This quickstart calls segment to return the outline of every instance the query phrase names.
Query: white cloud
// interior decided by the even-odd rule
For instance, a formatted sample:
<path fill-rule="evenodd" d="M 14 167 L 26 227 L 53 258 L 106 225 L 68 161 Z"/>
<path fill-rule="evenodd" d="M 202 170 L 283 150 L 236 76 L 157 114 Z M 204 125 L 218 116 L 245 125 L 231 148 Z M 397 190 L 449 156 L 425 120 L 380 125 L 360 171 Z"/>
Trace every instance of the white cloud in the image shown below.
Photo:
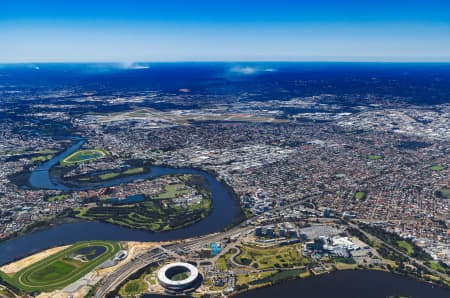
<path fill-rule="evenodd" d="M 274 68 L 263 68 L 247 66 L 235 66 L 231 68 L 230 68 L 229 72 L 238 74 L 243 75 L 252 75 L 261 72 L 275 72 L 278 70 Z"/>
<path fill-rule="evenodd" d="M 148 65 L 146 65 L 133 62 L 122 62 L 124 63 L 120 63 L 120 68 L 132 70 L 134 70 L 148 69 L 151 67 Z"/>
<path fill-rule="evenodd" d="M 256 68 L 247 66 L 245 67 L 237 66 L 230 68 L 230 72 L 235 73 L 243 74 L 244 75 L 248 75 L 256 73 L 258 70 Z"/>

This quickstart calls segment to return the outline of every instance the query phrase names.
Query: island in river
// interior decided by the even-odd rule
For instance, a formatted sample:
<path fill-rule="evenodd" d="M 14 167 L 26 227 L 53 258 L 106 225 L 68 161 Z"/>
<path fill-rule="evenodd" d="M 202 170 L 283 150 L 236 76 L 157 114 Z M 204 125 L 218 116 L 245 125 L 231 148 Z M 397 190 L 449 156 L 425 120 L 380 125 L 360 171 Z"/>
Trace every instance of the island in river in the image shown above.
<path fill-rule="evenodd" d="M 115 161 L 105 149 L 80 149 L 85 140 L 81 140 L 64 152 L 33 171 L 30 177 L 30 184 L 36 183 L 36 172 L 38 176 L 42 171 L 41 167 L 45 167 L 50 183 L 64 188 L 62 193 L 51 195 L 45 198 L 48 202 L 78 199 L 80 205 L 65 210 L 56 217 L 60 223 L 71 219 L 77 219 L 110 223 L 134 229 L 141 229 L 155 232 L 160 231 L 168 231 L 189 226 L 200 221 L 210 214 L 212 206 L 212 200 L 207 181 L 202 175 L 186 174 L 173 174 L 152 177 L 138 181 L 131 180 L 126 183 L 127 178 L 136 178 L 140 176 L 151 174 L 151 161 L 134 159 L 125 161 L 116 166 Z M 46 218 L 33 224 L 34 227 L 43 226 L 51 222 L 56 218 Z M 39 184 L 33 187 L 47 187 Z M 111 183 L 108 188 L 104 183 Z M 115 166 L 112 170 L 109 166 Z"/>
<path fill-rule="evenodd" d="M 211 211 L 211 195 L 207 188 L 206 181 L 203 177 L 196 175 L 187 175 L 176 175 L 161 177 L 148 182 L 147 181 L 139 182 L 139 185 L 144 185 L 153 189 L 149 189 L 152 193 L 142 193 L 132 194 L 119 198 L 118 194 L 123 192 L 121 188 L 119 193 L 114 190 L 109 190 L 101 195 L 88 198 L 84 201 L 83 207 L 75 209 L 71 216 L 85 220 L 92 220 L 110 223 L 120 225 L 126 227 L 154 231 L 167 231 L 184 227 L 191 225 L 205 218 Z M 158 190 L 157 194 L 152 190 Z"/>
<path fill-rule="evenodd" d="M 89 186 L 83 184 L 75 185 L 66 185 L 61 176 L 53 175 L 52 170 L 60 165 L 60 161 L 77 151 L 86 143 L 86 139 L 72 138 L 75 140 L 70 147 L 33 169 L 26 180 L 27 184 L 17 182 L 24 182 L 23 178 L 14 180 L 22 187 L 37 190 L 48 194 L 46 199 L 59 200 L 66 204 L 73 204 L 73 208 L 65 211 L 55 217 L 45 217 L 29 226 L 20 233 L 12 234 L 9 240 L 0 243 L 0 250 L 4 252 L 0 257 L 0 264 L 4 264 L 41 250 L 60 245 L 86 240 L 160 241 L 168 241 L 204 235 L 221 231 L 240 219 L 242 215 L 233 191 L 223 182 L 218 180 L 210 173 L 196 169 L 186 168 L 174 168 L 152 165 L 134 160 L 128 161 L 131 168 L 144 167 L 144 172 L 117 177 L 102 181 L 89 183 Z M 139 206 L 142 194 L 146 201 L 159 204 L 168 208 L 183 210 L 187 213 L 194 211 L 189 208 L 184 208 L 180 198 L 169 198 L 173 193 L 175 184 L 183 184 L 183 188 L 194 191 L 201 197 L 200 203 L 195 204 L 195 211 L 200 218 L 179 216 L 178 223 L 154 225 L 158 222 L 152 219 L 147 226 L 135 226 L 141 229 L 131 228 L 130 224 L 123 219 L 124 225 L 118 222 L 108 223 L 107 218 L 83 218 L 87 207 L 99 207 L 96 202 L 99 196 L 109 200 L 110 207 L 129 208 L 129 205 L 112 205 L 124 199 L 138 200 L 132 204 Z M 86 199 L 85 206 L 79 203 L 80 196 Z M 102 161 L 100 157 L 93 165 Z M 164 231 L 164 233 L 156 233 L 152 231 Z M 188 206 L 193 202 L 186 201 Z M 95 197 L 89 202 L 89 197 Z M 88 162 L 85 166 L 92 165 Z"/>

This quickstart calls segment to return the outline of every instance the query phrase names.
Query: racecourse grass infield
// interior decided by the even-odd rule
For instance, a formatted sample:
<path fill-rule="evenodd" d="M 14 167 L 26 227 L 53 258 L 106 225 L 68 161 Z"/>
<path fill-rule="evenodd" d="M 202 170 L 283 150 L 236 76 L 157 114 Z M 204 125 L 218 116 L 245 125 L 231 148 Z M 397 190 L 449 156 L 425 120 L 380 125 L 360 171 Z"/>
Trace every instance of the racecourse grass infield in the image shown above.
<path fill-rule="evenodd" d="M 59 163 L 63 166 L 73 165 L 75 164 L 93 160 L 109 155 L 107 151 L 103 149 L 88 149 L 84 150 L 79 150 L 73 153 L 64 159 Z"/>
<path fill-rule="evenodd" d="M 50 292 L 56 289 L 60 289 L 78 280 L 102 263 L 111 258 L 120 250 L 119 243 L 110 241 L 82 241 L 74 244 L 68 248 L 33 264 L 19 271 L 11 276 L 0 271 L 0 275 L 6 282 L 19 289 L 26 292 Z"/>

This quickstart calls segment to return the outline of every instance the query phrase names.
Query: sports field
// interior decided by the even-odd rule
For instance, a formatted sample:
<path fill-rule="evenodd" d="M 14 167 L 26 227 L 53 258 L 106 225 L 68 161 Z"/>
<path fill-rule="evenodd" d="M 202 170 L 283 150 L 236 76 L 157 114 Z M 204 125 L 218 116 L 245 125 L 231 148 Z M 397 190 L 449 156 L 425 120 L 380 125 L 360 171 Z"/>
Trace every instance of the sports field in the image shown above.
<path fill-rule="evenodd" d="M 433 171 L 437 171 L 438 172 L 443 170 L 444 168 L 443 166 L 439 165 L 433 165 L 429 168 Z"/>
<path fill-rule="evenodd" d="M 86 150 L 79 150 L 70 155 L 62 160 L 61 163 L 62 166 L 66 166 L 84 162 L 97 159 L 104 156 L 108 155 L 108 151 L 101 149 L 88 149 Z"/>
<path fill-rule="evenodd" d="M 354 195 L 354 199 L 358 201 L 362 200 L 362 199 L 366 198 L 366 193 L 362 191 L 357 191 Z"/>
<path fill-rule="evenodd" d="M 23 269 L 11 276 L 1 272 L 0 274 L 3 279 L 15 287 L 26 292 L 50 292 L 56 289 L 60 289 L 76 281 L 91 271 L 96 267 L 105 261 L 113 257 L 120 249 L 118 243 L 109 241 L 87 241 L 76 243 L 64 250 L 50 256 Z"/>

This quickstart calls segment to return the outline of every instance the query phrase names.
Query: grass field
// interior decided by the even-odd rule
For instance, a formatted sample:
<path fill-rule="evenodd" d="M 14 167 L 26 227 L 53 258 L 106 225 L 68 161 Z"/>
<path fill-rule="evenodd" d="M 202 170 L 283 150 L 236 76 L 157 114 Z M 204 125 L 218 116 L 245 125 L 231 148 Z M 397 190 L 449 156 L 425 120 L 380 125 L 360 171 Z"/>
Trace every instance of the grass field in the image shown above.
<path fill-rule="evenodd" d="M 99 175 L 100 180 L 107 180 L 115 178 L 119 176 L 120 174 L 121 173 L 109 172 L 111 173 L 107 173 Z"/>
<path fill-rule="evenodd" d="M 300 257 L 297 249 L 301 249 L 301 245 L 290 245 L 288 246 L 272 248 L 260 248 L 248 246 L 241 246 L 241 253 L 234 259 L 239 263 L 245 265 L 249 265 L 259 269 L 274 268 L 289 268 L 308 264 L 308 259 Z"/>
<path fill-rule="evenodd" d="M 33 157 L 30 159 L 30 161 L 35 162 L 43 162 L 48 160 L 54 157 L 53 153 L 48 155 L 44 155 Z"/>
<path fill-rule="evenodd" d="M 88 161 L 97 159 L 104 156 L 109 155 L 107 151 L 103 149 L 88 149 L 86 150 L 79 150 L 70 155 L 62 160 L 60 163 L 61 166 L 68 166 Z"/>
<path fill-rule="evenodd" d="M 58 195 L 52 196 L 48 198 L 47 199 L 48 202 L 62 201 L 67 199 L 70 198 L 70 195 L 66 194 L 60 194 L 62 195 Z"/>
<path fill-rule="evenodd" d="M 429 168 L 433 171 L 441 171 L 445 168 L 443 166 L 437 165 L 433 165 Z"/>
<path fill-rule="evenodd" d="M 235 248 L 231 248 L 230 250 L 223 255 L 217 259 L 216 264 L 216 269 L 220 271 L 226 271 L 228 268 L 227 262 L 231 257 L 237 251 Z"/>
<path fill-rule="evenodd" d="M 382 156 L 378 155 L 368 155 L 367 159 L 368 158 L 370 160 L 378 160 L 382 158 Z"/>
<path fill-rule="evenodd" d="M 354 198 L 355 200 L 359 201 L 365 198 L 366 197 L 366 193 L 362 191 L 359 191 L 355 193 Z"/>
<path fill-rule="evenodd" d="M 409 255 L 412 255 L 414 252 L 414 248 L 408 242 L 404 241 L 397 241 L 397 243 L 398 247 Z"/>
<path fill-rule="evenodd" d="M 435 270 L 446 274 L 450 274 L 450 267 L 444 267 L 445 265 L 438 262 L 430 262 L 426 263 L 426 265 Z"/>
<path fill-rule="evenodd" d="M 175 275 L 169 278 L 173 281 L 180 281 L 188 278 L 189 276 L 189 272 L 182 272 Z"/>
<path fill-rule="evenodd" d="M 104 173 L 96 175 L 88 176 L 81 176 L 83 177 L 77 179 L 78 181 L 83 182 L 89 182 L 104 181 L 113 179 L 122 176 L 137 175 L 145 172 L 145 168 L 141 167 L 137 167 L 135 168 L 131 168 L 121 172 L 117 171 L 104 172 Z"/>
<path fill-rule="evenodd" d="M 142 167 L 138 167 L 136 168 L 132 168 L 128 169 L 121 174 L 128 175 L 132 175 L 139 174 L 144 172 L 144 168 Z"/>
<path fill-rule="evenodd" d="M 249 282 L 249 286 L 250 285 L 268 284 L 266 283 L 274 284 L 280 282 L 280 281 L 300 277 L 300 274 L 306 275 L 304 274 L 307 272 L 309 273 L 307 269 L 294 269 L 292 270 L 285 270 L 277 272 L 274 274 L 269 276 L 262 279 L 257 280 Z"/>
<path fill-rule="evenodd" d="M 160 194 L 155 198 L 159 199 L 169 199 L 174 198 L 183 193 L 185 193 L 188 191 L 187 190 L 183 184 L 182 184 L 176 183 L 178 184 L 169 184 L 165 185 L 165 192 Z"/>
<path fill-rule="evenodd" d="M 11 276 L 4 273 L 0 272 L 1 277 L 8 283 L 21 290 L 27 292 L 50 292 L 56 289 L 60 289 L 76 281 L 105 261 L 113 257 L 120 250 L 119 243 L 107 241 L 88 241 L 76 243 L 64 250 L 35 263 L 23 269 Z M 90 251 L 90 247 L 104 247 L 105 251 L 91 260 L 85 261 L 79 260 L 73 257 L 80 251 L 85 250 Z"/>
<path fill-rule="evenodd" d="M 336 269 L 341 270 L 348 270 L 355 269 L 359 266 L 358 265 L 356 262 L 352 263 L 337 262 L 333 265 L 335 265 Z"/>
<path fill-rule="evenodd" d="M 305 269 L 294 269 L 292 270 L 269 270 L 261 272 L 246 274 L 240 274 L 236 276 L 236 285 L 239 287 L 245 286 L 243 287 L 249 289 L 254 289 L 265 286 L 278 283 L 284 280 L 292 279 L 297 278 L 306 278 L 310 276 L 309 270 Z M 298 296 L 300 297 L 303 295 L 299 294 Z"/>
<path fill-rule="evenodd" d="M 131 280 L 126 283 L 120 290 L 119 293 L 120 297 L 135 297 L 135 296 L 147 291 L 148 287 L 147 283 L 142 279 L 134 279 L 136 280 Z"/>
<path fill-rule="evenodd" d="M 258 280 L 264 279 L 269 277 L 277 273 L 279 271 L 275 270 L 269 270 L 271 271 L 257 272 L 258 273 L 243 274 L 237 275 L 236 284 L 239 285 L 247 285 L 251 282 Z"/>
<path fill-rule="evenodd" d="M 107 180 L 115 178 L 121 175 L 134 175 L 139 174 L 144 172 L 144 168 L 142 167 L 138 167 L 140 168 L 131 168 L 126 170 L 122 172 L 111 172 L 102 174 L 98 176 L 100 179 L 101 180 Z"/>

